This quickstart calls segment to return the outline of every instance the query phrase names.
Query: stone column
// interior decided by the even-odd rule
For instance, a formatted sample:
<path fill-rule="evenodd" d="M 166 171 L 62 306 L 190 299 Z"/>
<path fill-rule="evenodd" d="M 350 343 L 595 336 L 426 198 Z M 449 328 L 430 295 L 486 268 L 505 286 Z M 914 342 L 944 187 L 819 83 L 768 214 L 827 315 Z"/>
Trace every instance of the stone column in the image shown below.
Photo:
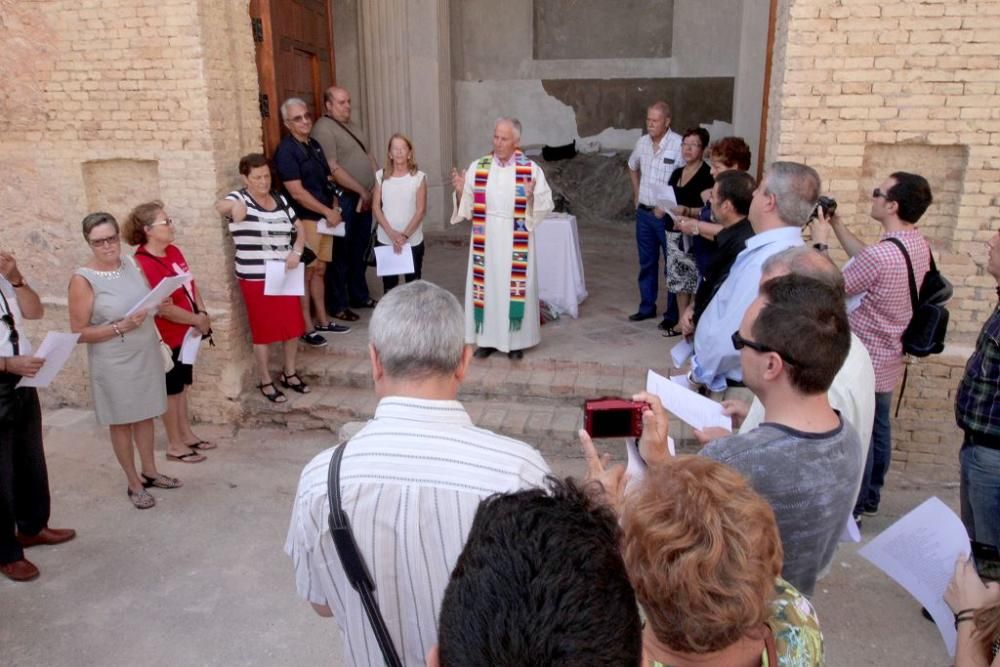
<path fill-rule="evenodd" d="M 418 165 L 428 175 L 428 209 L 424 224 L 427 230 L 443 229 L 451 212 L 449 175 L 452 164 L 452 104 L 448 4 L 447 0 L 368 0 L 358 4 L 359 44 L 361 75 L 364 87 L 363 121 L 372 141 L 371 149 L 380 165 L 384 163 L 388 139 L 395 131 L 403 132 L 413 140 Z"/>

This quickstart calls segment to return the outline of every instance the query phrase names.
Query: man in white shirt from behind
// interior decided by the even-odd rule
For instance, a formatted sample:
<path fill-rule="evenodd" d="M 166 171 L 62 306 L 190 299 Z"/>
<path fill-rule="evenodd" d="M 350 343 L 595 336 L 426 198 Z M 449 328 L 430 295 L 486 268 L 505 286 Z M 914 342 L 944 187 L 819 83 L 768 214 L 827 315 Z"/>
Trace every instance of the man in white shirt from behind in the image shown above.
<path fill-rule="evenodd" d="M 369 329 L 369 352 L 378 403 L 374 417 L 348 443 L 341 466 L 340 481 L 343 504 L 361 552 L 374 581 L 378 603 L 397 651 L 405 665 L 420 665 L 436 639 L 437 617 L 453 566 L 461 552 L 480 500 L 495 493 L 507 493 L 541 484 L 550 470 L 538 452 L 527 444 L 476 427 L 456 397 L 473 352 L 464 342 L 464 319 L 461 306 L 452 294 L 426 281 L 416 281 L 393 289 L 376 305 Z M 333 545 L 328 526 L 327 472 L 333 448 L 316 455 L 301 475 L 285 549 L 293 560 L 298 591 L 321 616 L 334 617 L 342 632 L 345 665 L 382 665 L 383 659 L 357 593 L 349 584 Z"/>

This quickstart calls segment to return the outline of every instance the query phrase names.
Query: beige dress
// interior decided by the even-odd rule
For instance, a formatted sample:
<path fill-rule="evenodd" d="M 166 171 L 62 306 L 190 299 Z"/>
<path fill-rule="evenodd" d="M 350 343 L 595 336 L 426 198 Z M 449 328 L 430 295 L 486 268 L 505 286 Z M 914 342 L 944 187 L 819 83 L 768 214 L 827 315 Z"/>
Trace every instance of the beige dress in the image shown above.
<path fill-rule="evenodd" d="M 98 422 L 102 425 L 130 424 L 162 415 L 166 410 L 166 391 L 164 367 L 153 317 L 149 316 L 138 329 L 102 342 L 88 344 L 88 358 L 91 393 Z M 148 293 L 149 287 L 130 257 L 122 260 L 122 267 L 115 271 L 99 271 L 82 266 L 74 272 L 88 281 L 95 293 L 90 325 L 94 326 L 105 325 L 124 316 L 126 312 Z"/>

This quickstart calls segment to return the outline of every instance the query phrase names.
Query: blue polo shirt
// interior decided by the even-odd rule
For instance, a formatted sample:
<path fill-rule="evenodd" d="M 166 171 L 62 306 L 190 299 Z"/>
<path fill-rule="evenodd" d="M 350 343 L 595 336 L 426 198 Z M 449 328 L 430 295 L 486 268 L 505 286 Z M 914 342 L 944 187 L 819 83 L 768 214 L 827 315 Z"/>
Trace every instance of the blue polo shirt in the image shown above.
<path fill-rule="evenodd" d="M 333 197 L 326 187 L 330 174 L 329 167 L 321 146 L 316 140 L 310 138 L 305 142 L 300 142 L 288 133 L 280 142 L 274 155 L 274 162 L 280 179 L 284 182 L 299 180 L 310 194 L 326 206 L 333 206 Z M 301 205 L 294 197 L 290 197 L 297 215 L 302 219 L 315 220 L 321 218 L 319 214 Z"/>

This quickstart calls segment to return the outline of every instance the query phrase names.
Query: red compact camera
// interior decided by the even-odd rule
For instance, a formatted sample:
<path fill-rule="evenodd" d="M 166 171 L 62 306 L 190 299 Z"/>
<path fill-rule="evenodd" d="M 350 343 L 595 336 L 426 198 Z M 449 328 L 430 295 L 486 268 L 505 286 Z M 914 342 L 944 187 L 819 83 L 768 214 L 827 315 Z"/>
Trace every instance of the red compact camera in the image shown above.
<path fill-rule="evenodd" d="M 649 407 L 647 403 L 612 397 L 604 397 L 586 400 L 584 404 L 584 429 L 593 438 L 630 437 L 639 437 L 642 432 L 642 412 Z"/>

